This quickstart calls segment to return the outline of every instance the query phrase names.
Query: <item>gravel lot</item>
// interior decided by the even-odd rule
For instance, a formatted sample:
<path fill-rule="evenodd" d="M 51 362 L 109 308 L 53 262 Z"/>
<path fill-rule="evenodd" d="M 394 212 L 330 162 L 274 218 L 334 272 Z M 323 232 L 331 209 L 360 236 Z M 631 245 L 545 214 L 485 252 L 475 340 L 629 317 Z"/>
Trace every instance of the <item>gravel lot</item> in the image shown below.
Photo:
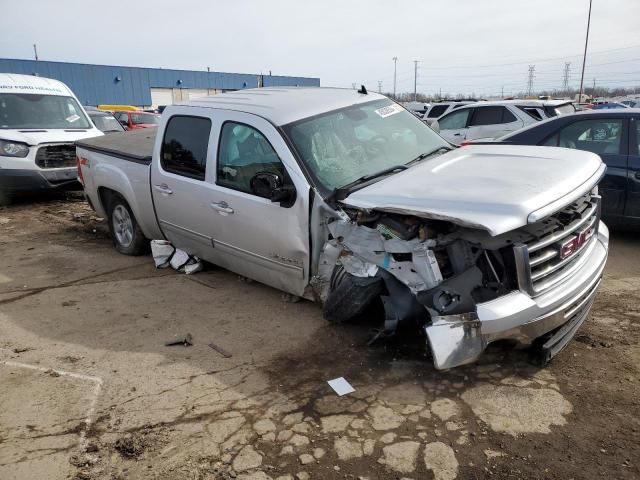
<path fill-rule="evenodd" d="M 46 478 L 51 479 L 263 479 L 398 478 L 446 480 L 484 478 L 571 479 L 591 478 L 640 479 L 640 241 L 637 234 L 613 232 L 610 259 L 592 315 L 570 346 L 544 370 L 531 365 L 527 353 L 502 345 L 493 346 L 478 364 L 437 373 L 410 331 L 386 345 L 366 346 L 371 325 L 331 326 L 323 320 L 319 306 L 307 302 L 289 303 L 279 292 L 213 267 L 192 277 L 154 268 L 151 257 L 125 257 L 112 250 L 105 226 L 78 196 L 36 199 L 0 210 L 0 479 Z M 343 375 L 357 390 L 351 395 L 337 398 L 325 381 Z M 165 341 L 189 332 L 195 345 L 164 347 Z M 208 346 L 211 342 L 233 355 L 228 358 Z"/>

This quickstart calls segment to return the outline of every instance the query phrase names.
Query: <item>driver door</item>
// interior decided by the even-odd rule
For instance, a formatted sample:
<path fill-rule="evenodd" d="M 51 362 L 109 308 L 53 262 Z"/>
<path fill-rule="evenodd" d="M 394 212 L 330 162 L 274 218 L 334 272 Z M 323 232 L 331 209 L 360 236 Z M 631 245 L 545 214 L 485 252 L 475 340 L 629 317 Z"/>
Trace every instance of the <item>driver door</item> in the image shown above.
<path fill-rule="evenodd" d="M 225 111 L 224 116 L 216 125 L 216 154 L 212 168 L 214 175 L 210 189 L 209 205 L 210 217 L 207 234 L 212 238 L 216 264 L 242 275 L 296 295 L 302 295 L 308 282 L 309 274 L 309 186 L 298 165 L 279 132 L 268 122 L 260 117 L 246 113 Z M 284 183 L 295 186 L 295 200 L 282 204 L 257 195 L 252 188 L 252 178 L 259 172 L 276 173 L 284 179 Z"/>

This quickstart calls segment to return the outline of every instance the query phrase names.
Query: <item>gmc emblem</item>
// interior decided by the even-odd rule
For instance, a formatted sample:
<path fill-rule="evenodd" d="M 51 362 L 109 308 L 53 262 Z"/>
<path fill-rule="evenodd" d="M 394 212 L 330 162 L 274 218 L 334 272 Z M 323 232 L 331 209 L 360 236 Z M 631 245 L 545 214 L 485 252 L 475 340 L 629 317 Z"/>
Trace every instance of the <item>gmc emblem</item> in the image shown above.
<path fill-rule="evenodd" d="M 592 225 L 585 228 L 558 245 L 559 249 L 560 259 L 563 260 L 574 254 L 582 248 L 589 240 L 593 236 L 596 226 Z"/>

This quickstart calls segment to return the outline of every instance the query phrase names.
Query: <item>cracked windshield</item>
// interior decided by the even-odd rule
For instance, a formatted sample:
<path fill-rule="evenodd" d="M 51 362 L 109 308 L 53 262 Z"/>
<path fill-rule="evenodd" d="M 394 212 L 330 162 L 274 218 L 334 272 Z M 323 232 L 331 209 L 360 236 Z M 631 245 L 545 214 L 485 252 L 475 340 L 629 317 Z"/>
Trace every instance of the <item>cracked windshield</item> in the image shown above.
<path fill-rule="evenodd" d="M 344 186 L 366 175 L 370 175 L 393 166 L 407 164 L 420 155 L 448 145 L 443 139 L 401 106 L 388 100 L 380 100 L 362 105 L 345 108 L 288 125 L 285 130 L 302 159 L 322 186 L 330 190 Z"/>

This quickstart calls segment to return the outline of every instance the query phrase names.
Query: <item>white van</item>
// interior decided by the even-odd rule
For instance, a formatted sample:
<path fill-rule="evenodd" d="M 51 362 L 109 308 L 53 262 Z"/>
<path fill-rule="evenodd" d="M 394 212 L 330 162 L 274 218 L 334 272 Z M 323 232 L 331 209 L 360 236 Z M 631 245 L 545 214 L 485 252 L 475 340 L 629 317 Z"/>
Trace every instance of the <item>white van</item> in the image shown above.
<path fill-rule="evenodd" d="M 77 185 L 77 171 L 74 141 L 81 139 L 104 135 L 91 121 L 73 93 L 65 84 L 56 80 L 26 75 L 0 73 L 0 205 L 10 203 L 11 197 L 24 193 L 71 187 Z"/>

